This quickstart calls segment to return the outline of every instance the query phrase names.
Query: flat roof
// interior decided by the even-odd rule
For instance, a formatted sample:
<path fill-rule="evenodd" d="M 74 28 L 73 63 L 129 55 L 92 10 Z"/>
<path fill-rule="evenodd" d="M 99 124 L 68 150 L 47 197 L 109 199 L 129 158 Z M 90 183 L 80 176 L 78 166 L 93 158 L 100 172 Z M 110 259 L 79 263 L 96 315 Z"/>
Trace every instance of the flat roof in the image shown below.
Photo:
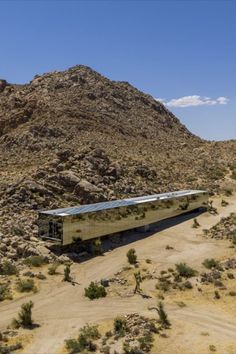
<path fill-rule="evenodd" d="M 181 190 L 183 191 L 178 191 L 166 193 L 150 195 L 148 196 L 137 197 L 119 200 L 103 202 L 93 204 L 79 205 L 81 206 L 70 207 L 38 212 L 41 214 L 53 215 L 58 216 L 65 216 L 76 215 L 86 213 L 93 212 L 127 206 L 135 205 L 148 202 L 160 200 L 167 200 L 169 199 L 192 195 L 195 194 L 204 193 L 207 191 L 201 190 Z"/>

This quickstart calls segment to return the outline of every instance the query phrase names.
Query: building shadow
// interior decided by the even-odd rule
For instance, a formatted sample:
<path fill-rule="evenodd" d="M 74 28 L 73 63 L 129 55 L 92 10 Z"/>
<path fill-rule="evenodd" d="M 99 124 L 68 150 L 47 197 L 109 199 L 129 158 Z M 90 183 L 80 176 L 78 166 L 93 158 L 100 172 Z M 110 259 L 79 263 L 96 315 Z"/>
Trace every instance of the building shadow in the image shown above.
<path fill-rule="evenodd" d="M 92 252 L 92 240 L 88 241 L 84 241 L 65 246 L 57 245 L 51 245 L 50 250 L 58 256 L 63 255 L 67 256 L 71 261 L 81 263 L 95 257 L 101 257 L 105 253 L 120 247 L 131 244 L 137 241 L 147 238 L 167 229 L 178 225 L 186 221 L 196 218 L 207 210 L 205 208 L 201 208 L 196 210 L 192 211 L 173 217 L 165 219 L 149 225 L 149 229 L 148 230 L 143 227 L 137 229 L 133 229 L 121 232 L 117 234 L 113 234 L 101 237 L 101 254 Z"/>

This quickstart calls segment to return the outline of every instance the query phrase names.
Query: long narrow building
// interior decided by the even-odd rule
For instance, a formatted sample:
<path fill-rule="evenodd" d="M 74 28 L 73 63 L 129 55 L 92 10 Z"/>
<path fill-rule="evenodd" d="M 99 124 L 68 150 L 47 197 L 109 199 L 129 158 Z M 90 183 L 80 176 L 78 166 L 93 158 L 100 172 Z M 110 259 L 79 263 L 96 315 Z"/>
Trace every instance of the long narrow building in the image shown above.
<path fill-rule="evenodd" d="M 149 225 L 158 221 L 185 213 L 200 208 L 206 208 L 208 200 L 208 192 L 200 190 L 184 190 L 174 192 L 112 201 L 78 206 L 44 211 L 40 211 L 38 223 L 39 227 L 39 236 L 43 238 L 58 242 L 63 245 L 67 245 L 76 241 L 80 241 L 87 240 L 131 229 L 133 229 Z"/>

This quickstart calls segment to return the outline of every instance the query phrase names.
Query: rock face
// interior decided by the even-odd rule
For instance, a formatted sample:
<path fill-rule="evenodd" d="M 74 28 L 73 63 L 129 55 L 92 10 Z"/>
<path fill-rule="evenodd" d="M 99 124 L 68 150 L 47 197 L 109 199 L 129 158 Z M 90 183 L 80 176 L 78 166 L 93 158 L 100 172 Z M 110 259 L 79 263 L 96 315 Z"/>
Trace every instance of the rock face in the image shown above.
<path fill-rule="evenodd" d="M 79 65 L 63 72 L 54 72 L 35 77 L 29 84 L 21 85 L 8 84 L 4 79 L 0 81 L 0 229 L 8 241 L 1 244 L 1 255 L 10 252 L 10 257 L 18 257 L 18 254 L 26 254 L 24 245 L 20 244 L 18 248 L 11 246 L 17 236 L 29 245 L 31 237 L 37 236 L 37 210 L 82 204 L 188 188 L 208 188 L 214 191 L 218 189 L 226 174 L 230 179 L 230 169 L 234 171 L 236 164 L 236 142 L 206 142 L 190 133 L 170 111 L 149 95 L 143 93 L 125 82 L 116 82 L 109 80 L 86 66 Z M 17 234 L 17 228 L 21 229 L 21 235 Z"/>

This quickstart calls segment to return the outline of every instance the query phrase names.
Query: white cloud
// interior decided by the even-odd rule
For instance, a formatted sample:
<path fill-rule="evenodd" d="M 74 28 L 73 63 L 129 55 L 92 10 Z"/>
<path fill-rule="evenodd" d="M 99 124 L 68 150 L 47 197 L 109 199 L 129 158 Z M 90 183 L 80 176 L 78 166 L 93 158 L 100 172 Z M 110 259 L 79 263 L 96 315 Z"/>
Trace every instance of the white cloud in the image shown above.
<path fill-rule="evenodd" d="M 193 95 L 191 96 L 186 96 L 175 99 L 170 99 L 172 100 L 167 101 L 164 99 L 157 98 L 156 100 L 161 102 L 167 106 L 170 107 L 189 107 L 193 106 L 210 105 L 215 105 L 217 104 L 224 105 L 228 103 L 229 99 L 225 97 L 221 96 L 216 99 L 212 99 L 209 97 L 204 97 L 197 95 Z"/>

